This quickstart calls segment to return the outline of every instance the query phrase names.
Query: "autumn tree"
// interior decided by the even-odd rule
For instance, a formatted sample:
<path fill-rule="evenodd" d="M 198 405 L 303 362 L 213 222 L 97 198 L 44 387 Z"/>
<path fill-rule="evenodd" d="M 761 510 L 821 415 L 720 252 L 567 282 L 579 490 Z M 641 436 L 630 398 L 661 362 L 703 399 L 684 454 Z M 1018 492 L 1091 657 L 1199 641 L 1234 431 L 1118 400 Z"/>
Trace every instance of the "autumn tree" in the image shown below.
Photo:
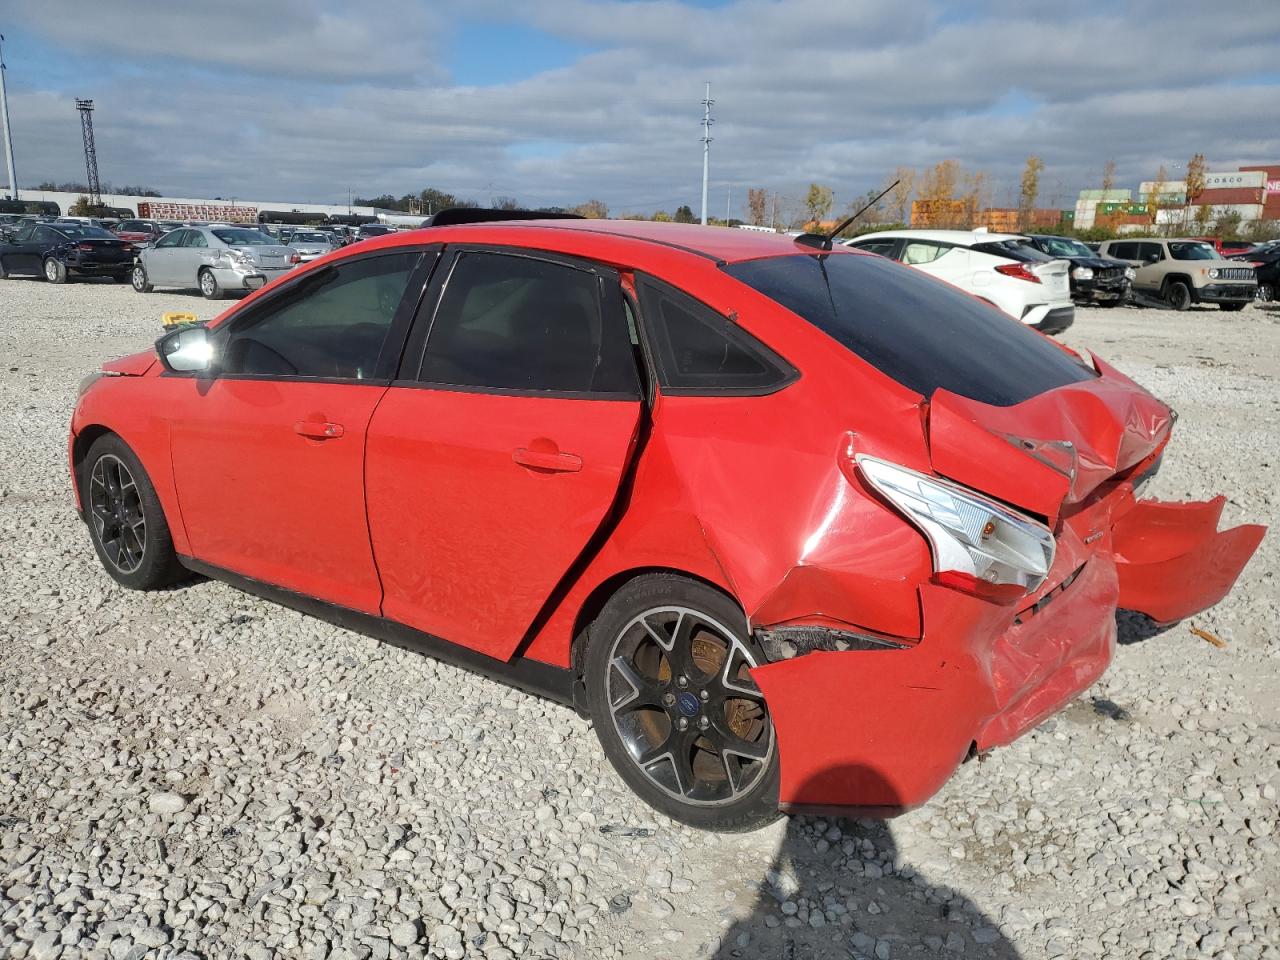
<path fill-rule="evenodd" d="M 762 188 L 748 188 L 747 202 L 750 224 L 758 226 L 764 225 L 767 214 L 767 191 Z"/>
<path fill-rule="evenodd" d="M 1207 167 L 1204 155 L 1196 152 L 1190 159 L 1187 164 L 1185 181 L 1186 185 L 1186 200 L 1188 204 L 1195 205 L 1206 188 L 1206 181 Z M 1202 205 L 1197 207 L 1196 214 L 1197 225 L 1203 221 L 1206 226 L 1212 212 Z M 1182 221 L 1185 223 L 1185 207 Z"/>
<path fill-rule="evenodd" d="M 831 211 L 834 201 L 834 195 L 831 188 L 817 183 L 810 183 L 806 197 L 805 204 L 810 223 L 820 223 Z"/>
<path fill-rule="evenodd" d="M 94 210 L 93 206 L 88 196 L 82 195 L 68 208 L 68 216 L 93 216 Z"/>
<path fill-rule="evenodd" d="M 1161 198 L 1165 191 L 1167 180 L 1167 168 L 1162 164 L 1158 170 L 1147 200 L 1149 207 L 1150 221 L 1153 226 L 1158 223 Z"/>
<path fill-rule="evenodd" d="M 983 211 L 986 207 L 989 188 L 988 176 L 986 172 L 980 170 L 964 175 L 964 191 L 960 198 L 963 204 L 962 211 L 963 220 L 961 226 L 967 228 L 972 228 L 978 225 Z"/>
<path fill-rule="evenodd" d="M 604 202 L 597 199 L 591 199 L 573 208 L 573 212 L 584 218 L 591 219 L 608 219 L 609 211 L 607 206 Z"/>
<path fill-rule="evenodd" d="M 916 174 L 915 169 L 900 165 L 895 171 L 894 175 L 896 182 L 889 194 L 890 201 L 889 212 L 894 222 L 906 224 L 909 220 L 911 196 L 914 190 Z"/>
<path fill-rule="evenodd" d="M 1019 229 L 1026 230 L 1030 225 L 1039 192 L 1040 176 L 1044 168 L 1044 163 L 1042 159 L 1034 154 L 1027 158 L 1021 180 L 1020 185 L 1018 209 L 1018 219 Z"/>
<path fill-rule="evenodd" d="M 1108 159 L 1104 165 L 1102 179 L 1102 189 L 1104 193 L 1114 189 L 1116 170 L 1116 163 L 1114 159 Z"/>
<path fill-rule="evenodd" d="M 926 209 L 929 225 L 937 227 L 953 227 L 960 212 L 956 210 L 955 196 L 959 173 L 959 163 L 955 160 L 949 159 L 941 161 L 933 167 L 924 171 L 919 192 L 919 197 Z"/>

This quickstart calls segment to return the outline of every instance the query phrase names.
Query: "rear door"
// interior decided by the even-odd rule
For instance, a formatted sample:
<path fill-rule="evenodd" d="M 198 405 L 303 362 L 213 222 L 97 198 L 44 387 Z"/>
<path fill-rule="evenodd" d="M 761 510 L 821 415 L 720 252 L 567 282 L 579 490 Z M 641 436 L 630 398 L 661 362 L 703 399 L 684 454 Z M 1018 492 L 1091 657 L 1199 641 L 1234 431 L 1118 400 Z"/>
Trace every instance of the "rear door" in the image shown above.
<path fill-rule="evenodd" d="M 36 231 L 46 229 L 37 225 L 29 224 L 17 231 L 9 244 L 0 249 L 5 271 L 9 273 L 28 274 L 38 273 L 41 269 L 37 246 L 33 241 Z"/>
<path fill-rule="evenodd" d="M 500 659 L 509 659 L 548 599 L 613 508 L 642 417 L 639 380 L 617 274 L 596 264 L 510 248 L 457 248 L 447 255 L 431 285 L 442 294 L 429 296 L 418 314 L 398 379 L 380 403 L 369 428 L 366 479 L 370 533 L 383 585 L 383 615 Z"/>
<path fill-rule="evenodd" d="M 352 259 L 311 273 L 241 311 L 216 328 L 215 345 L 220 364 L 215 378 L 191 377 L 168 403 L 173 471 L 187 536 L 194 556 L 208 564 L 342 606 L 376 615 L 382 595 L 368 536 L 364 494 L 365 429 L 392 376 L 422 281 L 419 250 L 395 250 Z"/>

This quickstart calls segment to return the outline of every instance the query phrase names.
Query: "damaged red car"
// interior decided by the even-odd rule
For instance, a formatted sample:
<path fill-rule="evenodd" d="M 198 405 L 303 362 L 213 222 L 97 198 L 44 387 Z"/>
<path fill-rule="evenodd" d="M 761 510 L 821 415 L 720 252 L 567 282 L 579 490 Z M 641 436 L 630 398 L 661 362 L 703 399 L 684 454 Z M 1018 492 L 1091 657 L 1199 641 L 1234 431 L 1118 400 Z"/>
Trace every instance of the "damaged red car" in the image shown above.
<path fill-rule="evenodd" d="M 675 224 L 559 219 L 502 220 L 437 225 L 348 247 L 273 282 L 205 325 L 180 327 L 82 385 L 69 445 L 76 500 L 106 572 L 129 588 L 157 588 L 198 572 L 570 704 L 591 718 L 606 755 L 633 790 L 659 811 L 700 828 L 746 830 L 791 809 L 889 815 L 925 802 L 969 755 L 1012 741 L 1064 705 L 1105 671 L 1115 646 L 1117 605 L 1173 622 L 1222 600 L 1260 542 L 1262 527 L 1216 530 L 1223 501 L 1169 504 L 1140 499 L 1142 484 L 1156 472 L 1176 418 L 1168 407 L 1100 359 L 1074 353 L 946 284 L 878 256 L 776 236 Z"/>

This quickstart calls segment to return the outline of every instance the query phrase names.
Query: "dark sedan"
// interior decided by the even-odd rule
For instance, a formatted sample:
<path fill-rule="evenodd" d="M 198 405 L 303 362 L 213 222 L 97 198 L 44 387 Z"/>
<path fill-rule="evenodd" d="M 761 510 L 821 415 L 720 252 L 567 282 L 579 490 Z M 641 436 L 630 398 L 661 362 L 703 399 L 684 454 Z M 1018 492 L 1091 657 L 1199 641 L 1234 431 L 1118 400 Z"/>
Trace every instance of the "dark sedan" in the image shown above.
<path fill-rule="evenodd" d="M 131 276 L 135 246 L 98 227 L 61 223 L 34 223 L 19 229 L 9 242 L 0 244 L 0 278 L 18 275 L 40 276 L 52 283 L 65 283 L 70 276 L 109 276 L 121 283 L 128 282 Z"/>
<path fill-rule="evenodd" d="M 1030 235 L 1027 241 L 1035 248 L 1051 256 L 1069 261 L 1071 265 L 1069 273 L 1071 298 L 1076 302 L 1092 303 L 1102 306 L 1113 306 L 1129 300 L 1133 272 L 1125 262 L 1103 256 L 1092 250 L 1081 241 L 1070 238 L 1046 235 Z"/>

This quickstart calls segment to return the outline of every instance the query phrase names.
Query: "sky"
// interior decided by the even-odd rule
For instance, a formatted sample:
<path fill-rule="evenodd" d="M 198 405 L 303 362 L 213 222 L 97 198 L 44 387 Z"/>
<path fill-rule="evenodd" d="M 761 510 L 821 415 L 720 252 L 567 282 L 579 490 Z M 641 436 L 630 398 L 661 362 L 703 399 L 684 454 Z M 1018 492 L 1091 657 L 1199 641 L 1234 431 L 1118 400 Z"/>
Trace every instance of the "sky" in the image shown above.
<path fill-rule="evenodd" d="M 167 195 L 345 203 L 348 195 L 403 194 L 430 186 L 484 203 L 508 195 L 530 206 L 566 206 L 597 197 L 616 215 L 700 205 L 704 82 L 713 84 L 710 212 L 743 216 L 748 186 L 777 192 L 780 206 L 799 205 L 810 181 L 832 186 L 838 211 L 890 178 L 896 166 L 922 168 L 949 158 L 989 174 L 995 205 L 1014 204 L 1020 171 L 1029 153 L 1042 157 L 1041 205 L 1070 207 L 1079 188 L 1098 185 L 1105 161 L 1115 159 L 1118 186 L 1135 187 L 1164 164 L 1173 180 L 1192 153 L 1205 153 L 1211 170 L 1280 160 L 1280 0 L 1235 0 L 1226 7 L 1197 0 L 1075 0 L 1071 3 L 812 0 L 573 0 L 351 3 L 320 0 L 220 0 L 215 4 L 91 0 L 0 0 L 0 20 L 19 185 L 85 179 L 76 97 L 93 98 L 99 172 L 105 182 L 148 185 Z"/>

